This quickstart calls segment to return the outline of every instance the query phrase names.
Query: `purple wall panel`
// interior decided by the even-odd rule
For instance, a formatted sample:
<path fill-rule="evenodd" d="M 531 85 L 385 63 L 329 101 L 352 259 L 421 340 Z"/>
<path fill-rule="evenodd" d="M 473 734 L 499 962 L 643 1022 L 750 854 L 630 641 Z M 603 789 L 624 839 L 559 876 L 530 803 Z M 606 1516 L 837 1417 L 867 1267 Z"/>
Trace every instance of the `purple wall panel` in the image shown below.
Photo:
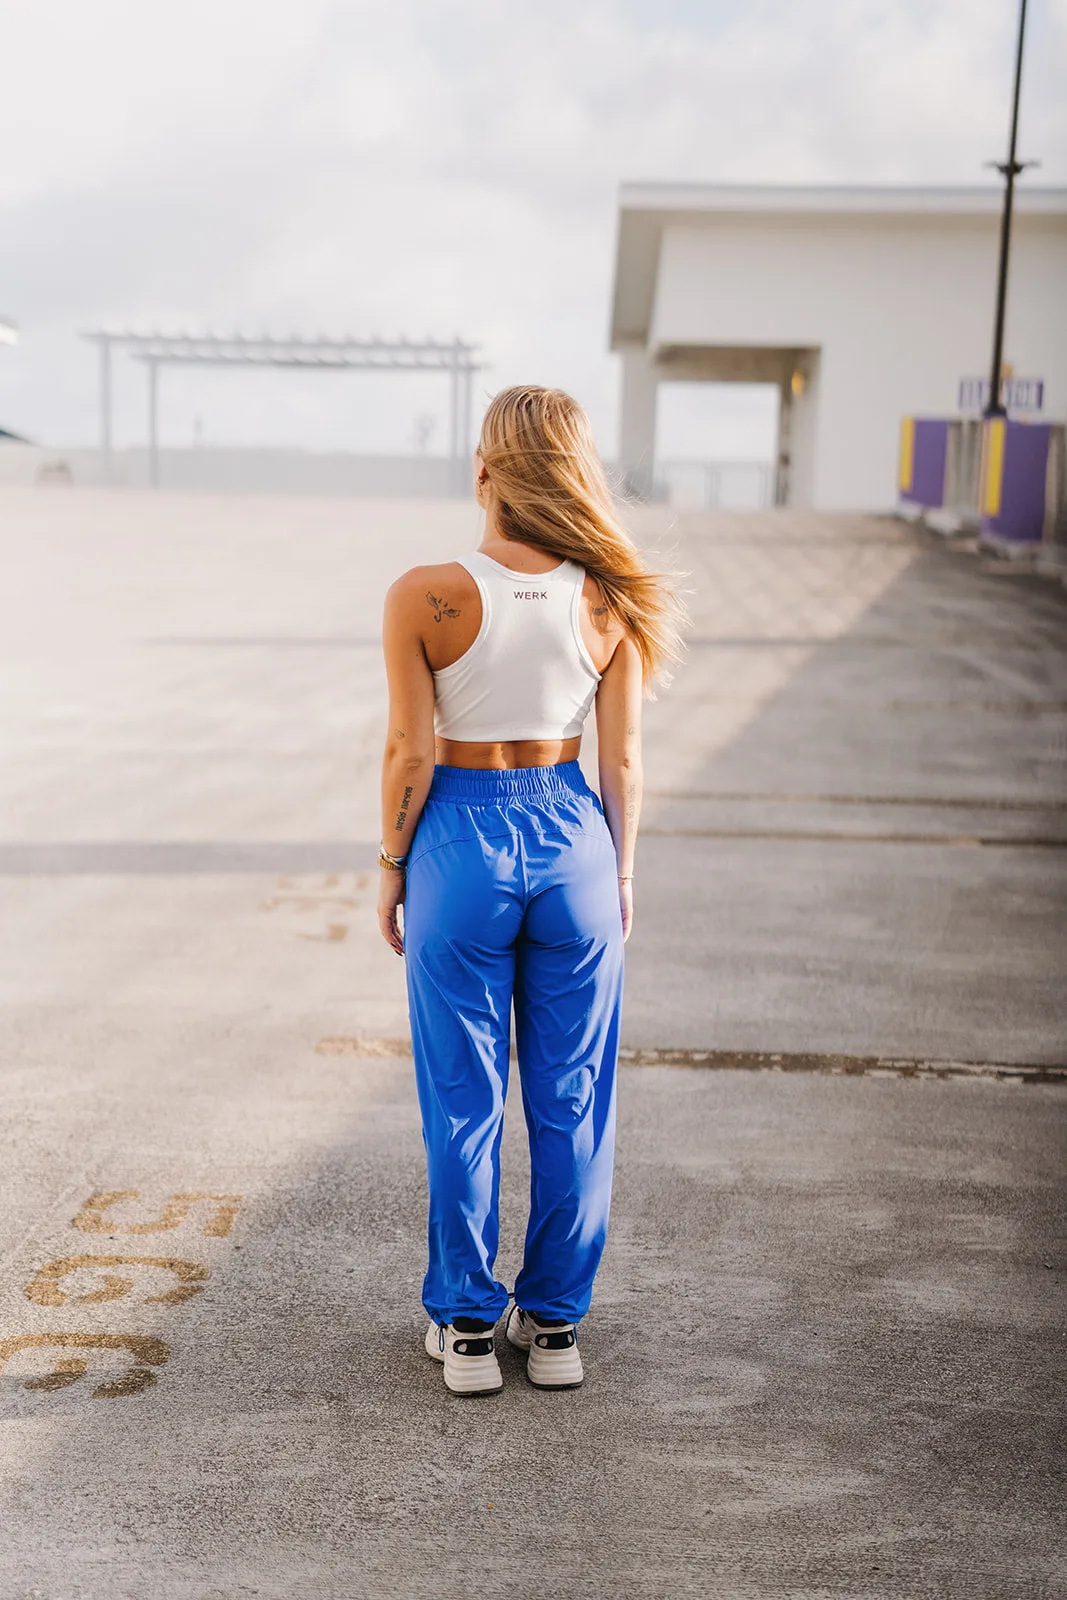
<path fill-rule="evenodd" d="M 993 534 L 1003 539 L 1018 542 L 1041 541 L 1046 511 L 1046 476 L 1051 430 L 1048 424 L 1031 424 L 1009 421 L 1006 426 L 1000 508 L 996 517 L 985 516 L 982 521 L 982 532 Z"/>
<path fill-rule="evenodd" d="M 915 422 L 914 447 L 911 489 L 902 495 L 903 499 L 925 508 L 934 508 L 943 506 L 949 422 L 941 419 L 916 418 Z"/>

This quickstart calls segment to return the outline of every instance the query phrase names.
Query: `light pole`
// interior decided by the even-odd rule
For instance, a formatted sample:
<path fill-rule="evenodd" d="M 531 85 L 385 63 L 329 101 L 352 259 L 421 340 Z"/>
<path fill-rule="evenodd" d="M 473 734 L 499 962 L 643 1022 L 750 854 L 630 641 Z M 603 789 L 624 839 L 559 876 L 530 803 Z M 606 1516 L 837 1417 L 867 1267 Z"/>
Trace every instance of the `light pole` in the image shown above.
<path fill-rule="evenodd" d="M 1016 155 L 1022 62 L 1027 0 L 1021 0 L 1020 9 L 1008 158 L 1004 163 L 988 162 L 1004 176 L 1006 184 L 1002 216 L 993 345 L 989 394 L 984 414 L 987 418 L 1003 416 L 1007 413 L 1000 397 L 1004 329 L 1015 178 L 1028 166 L 1037 164 L 1033 162 L 1017 162 Z"/>

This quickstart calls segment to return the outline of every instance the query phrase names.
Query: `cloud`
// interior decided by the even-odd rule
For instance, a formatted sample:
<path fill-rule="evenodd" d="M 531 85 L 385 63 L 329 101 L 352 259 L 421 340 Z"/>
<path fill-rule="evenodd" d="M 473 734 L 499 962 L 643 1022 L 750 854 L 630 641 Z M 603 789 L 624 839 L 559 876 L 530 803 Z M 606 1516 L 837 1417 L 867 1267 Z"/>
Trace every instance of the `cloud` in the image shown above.
<path fill-rule="evenodd" d="M 628 179 L 735 181 L 981 181 L 981 162 L 1004 151 L 1014 19 L 998 0 L 941 0 L 890 7 L 872 0 L 754 0 L 743 8 L 688 0 L 593 0 L 582 7 L 546 0 L 537 9 L 487 0 L 398 0 L 389 7 L 332 0 L 155 0 L 150 7 L 119 0 L 41 0 L 9 17 L 0 89 L 0 141 L 10 154 L 0 181 L 0 306 L 24 328 L 19 350 L 0 352 L 0 421 L 57 441 L 94 437 L 95 367 L 76 329 L 99 322 L 471 336 L 486 347 L 489 387 L 521 378 L 565 383 L 587 400 L 607 450 L 615 443 L 615 370 L 606 346 L 617 184 Z M 371 384 L 263 386 L 205 376 L 170 384 L 163 426 L 187 438 L 193 406 L 207 411 L 210 437 L 252 443 L 269 423 L 272 438 L 336 447 L 354 438 L 404 448 L 414 413 L 438 402 L 426 388 L 393 386 L 380 404 Z M 1043 183 L 1067 174 L 1067 119 L 1058 85 L 1067 43 L 1067 0 L 1048 0 L 1032 14 L 1022 129 L 1027 151 L 1044 156 Z M 139 374 L 120 375 L 120 427 L 131 437 L 143 427 Z"/>

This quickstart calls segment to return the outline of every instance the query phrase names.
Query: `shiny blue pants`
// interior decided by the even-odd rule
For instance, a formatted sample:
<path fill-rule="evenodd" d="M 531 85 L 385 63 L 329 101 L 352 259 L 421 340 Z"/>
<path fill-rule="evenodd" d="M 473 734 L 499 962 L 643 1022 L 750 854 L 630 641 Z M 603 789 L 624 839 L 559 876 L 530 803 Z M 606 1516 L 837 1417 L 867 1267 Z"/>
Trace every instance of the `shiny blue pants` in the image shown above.
<path fill-rule="evenodd" d="M 457 1315 L 495 1323 L 508 1303 L 508 1289 L 493 1276 L 498 1244 L 499 1154 L 508 1077 L 512 1005 L 521 1088 L 531 1153 L 531 1200 L 523 1266 L 514 1286 L 516 1303 L 545 1321 L 576 1321 L 585 1314 L 606 1237 L 613 1165 L 616 1070 L 624 964 L 616 856 L 600 802 L 574 760 L 554 766 L 499 771 L 438 766 L 409 852 L 404 927 L 410 1021 L 429 1179 L 429 1260 L 422 1301 L 433 1320 L 450 1323 Z"/>

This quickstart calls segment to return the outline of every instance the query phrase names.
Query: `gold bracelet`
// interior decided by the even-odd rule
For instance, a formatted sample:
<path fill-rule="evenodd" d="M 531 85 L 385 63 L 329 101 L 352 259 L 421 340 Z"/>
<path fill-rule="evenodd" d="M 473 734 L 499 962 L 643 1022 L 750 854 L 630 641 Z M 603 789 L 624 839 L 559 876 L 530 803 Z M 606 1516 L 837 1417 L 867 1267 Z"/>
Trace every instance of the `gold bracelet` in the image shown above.
<path fill-rule="evenodd" d="M 405 871 L 407 857 L 398 858 L 393 856 L 385 850 L 384 844 L 380 844 L 378 855 L 378 867 L 399 871 Z"/>
<path fill-rule="evenodd" d="M 619 875 L 618 880 L 620 882 L 633 882 L 633 874 L 630 875 Z"/>

